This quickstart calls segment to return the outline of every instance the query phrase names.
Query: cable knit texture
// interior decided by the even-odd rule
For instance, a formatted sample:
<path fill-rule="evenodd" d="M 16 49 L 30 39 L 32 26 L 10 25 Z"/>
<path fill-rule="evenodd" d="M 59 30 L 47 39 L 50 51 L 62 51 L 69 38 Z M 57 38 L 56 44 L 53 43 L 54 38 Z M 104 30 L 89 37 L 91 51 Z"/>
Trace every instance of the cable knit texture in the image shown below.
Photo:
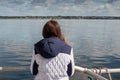
<path fill-rule="evenodd" d="M 49 59 L 45 59 L 39 55 L 39 54 L 35 56 L 36 58 L 37 63 L 39 66 L 38 70 L 39 72 L 36 76 L 35 80 L 58 80 L 65 77 L 67 78 L 68 76 L 66 72 L 67 70 L 67 64 L 71 63 L 70 62 L 70 56 L 67 54 L 60 53 L 59 55 L 53 58 Z"/>

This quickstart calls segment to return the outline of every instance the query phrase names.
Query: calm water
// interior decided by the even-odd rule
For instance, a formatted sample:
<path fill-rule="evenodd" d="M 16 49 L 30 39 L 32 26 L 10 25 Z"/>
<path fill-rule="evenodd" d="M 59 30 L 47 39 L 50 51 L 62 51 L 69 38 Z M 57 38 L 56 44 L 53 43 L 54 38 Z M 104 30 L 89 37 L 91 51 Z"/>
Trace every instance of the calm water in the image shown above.
<path fill-rule="evenodd" d="M 90 68 L 105 68 L 103 67 L 112 68 L 119 68 L 120 66 L 120 20 L 67 20 L 61 19 L 63 20 L 58 20 L 62 27 L 62 30 L 66 37 L 71 41 L 74 48 L 75 63 L 80 66 Z M 42 39 L 41 34 L 42 28 L 44 24 L 47 20 L 0 20 L 0 66 L 6 66 L 4 67 L 11 66 L 29 66 L 30 64 L 31 57 L 34 43 L 35 43 L 41 39 Z M 0 72 L 0 80 L 33 80 L 33 78 L 29 71 L 22 71 L 16 72 L 11 71 L 7 72 Z M 120 73 L 116 74 L 112 74 L 112 76 L 114 79 L 115 80 L 119 80 L 120 76 Z"/>

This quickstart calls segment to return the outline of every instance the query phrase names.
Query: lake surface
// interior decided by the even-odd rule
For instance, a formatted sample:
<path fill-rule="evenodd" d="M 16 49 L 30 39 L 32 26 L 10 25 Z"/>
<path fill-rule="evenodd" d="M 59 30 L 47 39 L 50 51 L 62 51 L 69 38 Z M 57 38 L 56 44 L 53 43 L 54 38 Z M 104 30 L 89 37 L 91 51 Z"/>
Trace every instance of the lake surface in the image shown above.
<path fill-rule="evenodd" d="M 75 64 L 83 67 L 92 68 L 120 68 L 120 20 L 76 20 L 70 19 L 72 20 L 66 20 L 62 19 L 57 21 L 60 23 L 62 30 L 62 31 L 68 40 L 72 43 L 74 50 Z M 7 67 L 11 66 L 15 67 L 20 66 L 30 66 L 31 57 L 33 49 L 33 45 L 42 38 L 41 34 L 43 26 L 47 20 L 48 19 L 43 20 L 37 19 L 39 20 L 16 20 L 18 19 L 14 20 L 7 19 L 9 20 L 0 20 L 0 66 Z M 33 76 L 31 75 L 30 71 L 12 71 L 6 72 L 2 71 L 4 72 L 0 72 L 0 80 L 33 80 Z M 113 79 L 115 80 L 119 80 L 120 78 L 120 73 L 116 73 L 118 74 L 112 74 Z"/>

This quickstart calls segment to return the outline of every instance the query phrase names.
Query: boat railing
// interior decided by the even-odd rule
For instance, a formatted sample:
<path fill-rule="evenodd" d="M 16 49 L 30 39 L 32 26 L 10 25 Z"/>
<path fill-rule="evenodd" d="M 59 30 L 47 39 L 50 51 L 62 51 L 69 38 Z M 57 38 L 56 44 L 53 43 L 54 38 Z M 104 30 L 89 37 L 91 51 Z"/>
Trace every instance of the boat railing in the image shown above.
<path fill-rule="evenodd" d="M 111 73 L 120 73 L 120 68 L 108 69 L 109 68 L 97 69 L 92 68 L 94 69 L 89 69 L 78 66 L 75 66 L 75 70 L 80 72 L 84 72 L 83 73 L 93 77 L 94 78 L 98 80 L 112 80 Z M 108 78 L 110 79 L 104 78 L 106 77 L 101 76 L 101 74 L 105 74 L 106 72 L 108 74 Z M 94 80 L 92 78 L 89 80 Z"/>
<path fill-rule="evenodd" d="M 97 69 L 91 69 L 85 68 L 78 66 L 73 67 L 75 68 L 75 71 L 81 72 L 88 75 L 93 77 L 98 80 L 112 80 L 110 73 L 120 73 L 120 68 L 108 69 L 109 68 Z M 24 71 L 28 70 L 29 72 L 30 68 L 29 66 L 19 66 L 17 67 L 0 67 L 0 72 L 5 71 Z M 100 74 L 104 74 L 102 73 L 108 73 L 109 79 L 106 78 L 100 75 Z M 94 80 L 92 78 L 90 79 L 86 79 L 89 80 Z"/>

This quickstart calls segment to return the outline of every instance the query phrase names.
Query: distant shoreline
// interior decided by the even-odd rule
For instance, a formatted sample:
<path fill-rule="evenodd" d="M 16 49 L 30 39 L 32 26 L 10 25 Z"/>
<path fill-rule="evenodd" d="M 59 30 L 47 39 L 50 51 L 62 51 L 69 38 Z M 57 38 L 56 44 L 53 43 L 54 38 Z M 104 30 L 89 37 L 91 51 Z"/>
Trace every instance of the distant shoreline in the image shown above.
<path fill-rule="evenodd" d="M 0 16 L 0 19 L 88 19 L 95 20 L 93 19 L 97 20 L 101 19 L 110 20 L 115 20 L 113 19 L 118 20 L 120 20 L 120 16 Z"/>

